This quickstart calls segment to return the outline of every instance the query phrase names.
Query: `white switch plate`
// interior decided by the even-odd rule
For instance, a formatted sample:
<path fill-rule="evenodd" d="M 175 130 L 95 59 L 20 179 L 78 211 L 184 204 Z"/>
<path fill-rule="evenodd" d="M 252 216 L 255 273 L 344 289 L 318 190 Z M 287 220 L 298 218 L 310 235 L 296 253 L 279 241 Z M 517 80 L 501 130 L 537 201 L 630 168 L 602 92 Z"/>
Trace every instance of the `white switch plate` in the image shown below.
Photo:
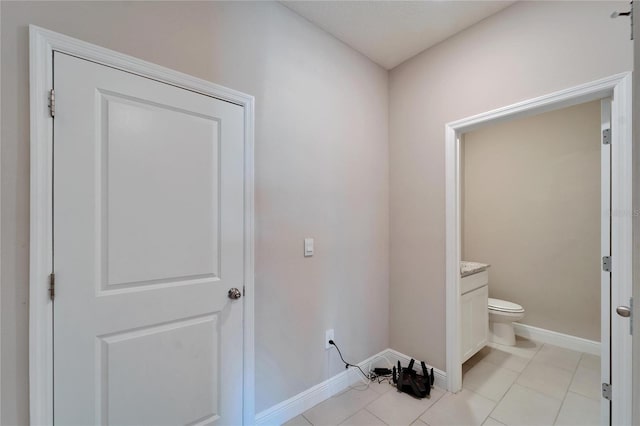
<path fill-rule="evenodd" d="M 325 349 L 330 349 L 332 345 L 329 344 L 329 340 L 334 340 L 334 329 L 330 329 L 325 331 Z"/>
<path fill-rule="evenodd" d="M 314 239 L 312 238 L 305 238 L 304 241 L 304 255 L 305 257 L 309 257 L 313 256 L 314 252 Z"/>

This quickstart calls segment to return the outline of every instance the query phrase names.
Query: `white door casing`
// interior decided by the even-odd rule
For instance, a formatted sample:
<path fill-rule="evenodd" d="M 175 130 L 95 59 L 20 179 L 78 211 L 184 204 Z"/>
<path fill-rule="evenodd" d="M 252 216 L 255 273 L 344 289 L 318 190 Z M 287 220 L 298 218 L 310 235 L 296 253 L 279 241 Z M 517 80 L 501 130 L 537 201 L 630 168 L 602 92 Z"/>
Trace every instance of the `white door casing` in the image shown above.
<path fill-rule="evenodd" d="M 632 288 L 632 169 L 631 106 L 631 73 L 627 72 L 543 96 L 449 123 L 445 125 L 446 229 L 446 342 L 448 391 L 457 392 L 462 388 L 462 375 L 460 357 L 460 281 L 459 277 L 460 239 L 460 135 L 489 124 L 545 112 L 599 99 L 611 98 L 611 243 L 612 265 L 610 300 L 602 300 L 601 313 L 604 333 L 610 331 L 603 326 L 610 322 L 611 348 L 610 378 L 612 386 L 611 424 L 618 425 L 631 424 L 632 406 L 631 378 L 632 374 L 632 341 L 629 331 L 630 321 L 615 314 L 615 307 L 628 304 Z M 602 334 L 602 340 L 608 339 L 609 335 Z M 602 424 L 610 424 L 607 417 Z M 603 353 L 603 363 L 607 355 Z"/>
<path fill-rule="evenodd" d="M 611 98 L 601 99 L 601 192 L 601 257 L 611 256 L 611 144 L 605 142 L 605 131 L 611 128 Z M 601 330 L 601 345 L 600 350 L 601 366 L 600 370 L 601 383 L 611 383 L 611 344 L 610 340 L 611 332 L 611 272 L 605 271 L 604 266 L 601 270 Z M 611 401 L 601 397 L 600 424 L 605 425 L 609 424 L 611 416 Z"/>
<path fill-rule="evenodd" d="M 611 328 L 611 382 L 612 388 L 611 425 L 625 425 L 632 424 L 633 401 L 632 396 L 632 379 L 633 375 L 631 323 L 630 319 L 618 316 L 615 309 L 619 306 L 629 306 L 632 294 L 633 256 L 633 237 L 632 146 L 632 74 L 627 73 L 623 81 L 615 86 L 612 93 L 611 114 L 611 261 L 612 259 L 610 312 Z"/>
<path fill-rule="evenodd" d="M 56 249 L 66 247 L 74 255 L 55 257 L 55 265 L 73 264 L 57 274 L 56 321 L 56 418 L 65 423 L 64 381 L 60 379 L 65 369 L 75 371 L 77 383 L 91 389 L 73 394 L 76 400 L 68 422 L 101 423 L 108 422 L 153 423 L 254 423 L 253 324 L 253 97 L 31 25 L 31 188 L 30 361 L 31 424 L 52 424 L 54 420 L 53 305 L 46 292 L 48 276 L 53 270 L 53 120 L 49 115 L 47 94 L 53 86 L 54 51 L 58 65 L 61 57 L 101 70 L 97 74 L 112 74 L 125 86 L 82 90 L 72 96 L 74 102 L 91 97 L 90 105 L 75 110 L 84 117 L 66 128 L 85 132 L 94 121 L 103 126 L 82 144 L 75 145 L 90 161 L 71 161 L 73 141 L 59 154 L 56 146 L 56 191 L 67 181 L 61 194 L 56 193 Z M 65 86 L 55 74 L 58 87 L 56 138 L 64 131 L 63 114 L 68 96 L 61 95 Z M 72 276 L 94 275 L 87 286 L 65 286 Z M 226 293 L 231 286 L 246 290 L 241 300 L 230 301 Z M 72 206 L 62 204 L 80 190 L 91 196 Z M 90 83 L 92 72 L 86 69 L 74 78 L 80 85 Z M 236 350 L 231 363 L 225 358 L 223 347 L 227 343 Z M 64 226 L 84 231 L 64 239 Z M 65 365 L 64 350 L 80 362 Z M 108 138 L 113 150 L 95 149 Z M 65 300 L 76 313 L 65 319 Z M 123 130 L 137 122 L 135 137 Z M 91 362 L 83 361 L 82 351 L 94 353 Z M 151 133 L 144 134 L 144 124 L 156 123 Z M 229 160 L 233 168 L 218 167 L 223 159 Z M 166 155 L 148 155 L 159 146 Z M 235 138 L 235 146 L 228 145 L 227 136 Z M 71 303 L 74 296 L 88 303 Z M 89 321 L 82 321 L 82 311 L 89 314 Z M 139 406 L 130 405 L 133 393 Z M 131 87 L 143 92 L 126 93 Z M 190 199 L 189 194 L 207 195 Z M 134 116 L 149 120 L 128 120 Z M 166 226 L 180 221 L 180 227 Z M 87 377 L 87 365 L 94 370 Z M 135 164 L 144 162 L 144 170 Z"/>

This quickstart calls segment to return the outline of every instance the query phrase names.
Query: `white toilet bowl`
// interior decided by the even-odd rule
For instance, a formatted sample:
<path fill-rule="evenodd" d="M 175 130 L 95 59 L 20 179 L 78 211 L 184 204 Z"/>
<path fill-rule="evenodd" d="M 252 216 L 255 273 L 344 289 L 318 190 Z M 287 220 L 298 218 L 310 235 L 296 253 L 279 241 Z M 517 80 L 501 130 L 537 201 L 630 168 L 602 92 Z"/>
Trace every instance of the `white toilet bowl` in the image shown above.
<path fill-rule="evenodd" d="M 525 311 L 523 307 L 515 303 L 493 298 L 488 298 L 490 340 L 495 343 L 513 346 L 516 344 L 513 322 L 521 320 L 525 315 Z"/>

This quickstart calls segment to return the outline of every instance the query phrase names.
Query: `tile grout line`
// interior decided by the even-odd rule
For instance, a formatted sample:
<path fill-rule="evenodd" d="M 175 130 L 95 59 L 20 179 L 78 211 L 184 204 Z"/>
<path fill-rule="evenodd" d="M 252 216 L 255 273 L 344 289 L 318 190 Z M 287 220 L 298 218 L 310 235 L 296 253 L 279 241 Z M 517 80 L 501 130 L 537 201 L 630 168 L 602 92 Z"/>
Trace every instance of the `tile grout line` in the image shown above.
<path fill-rule="evenodd" d="M 414 419 L 412 423 L 410 423 L 410 425 L 414 423 L 418 420 L 422 422 L 423 423 L 427 423 L 420 419 L 423 415 L 438 403 L 438 402 L 449 392 L 445 390 L 440 397 L 436 400 L 428 407 L 418 415 L 418 417 Z"/>
<path fill-rule="evenodd" d="M 515 379 L 508 387 L 489 414 L 483 420 L 484 423 L 489 418 L 501 424 L 501 421 L 496 419 L 493 415 L 498 406 L 502 403 L 505 397 L 513 387 L 514 383 L 528 390 L 540 395 L 560 402 L 560 404 L 553 421 L 553 424 L 557 423 L 560 413 L 565 406 L 567 397 L 570 393 L 587 398 L 593 401 L 598 401 L 570 389 L 576 378 L 579 369 L 587 354 L 580 351 L 578 361 L 574 367 L 569 370 L 565 369 L 563 370 L 571 372 L 571 378 L 562 398 L 555 397 L 539 390 L 517 382 L 524 372 L 533 363 L 541 361 L 536 361 L 536 358 L 546 345 L 552 347 L 556 346 L 542 343 L 530 358 L 529 356 L 521 372 L 511 370 L 496 363 L 490 363 L 495 366 L 516 373 Z M 473 390 L 462 386 L 465 390 L 491 400 L 491 399 Z M 511 352 L 509 356 L 521 356 Z M 473 368 L 472 366 L 469 371 Z"/>
<path fill-rule="evenodd" d="M 486 422 L 487 418 L 491 417 L 494 411 L 495 411 L 506 395 L 511 389 L 516 382 L 521 373 L 518 374 L 518 375 L 505 392 L 502 396 L 499 401 L 497 401 L 495 405 L 484 420 L 483 419 L 483 423 Z"/>
<path fill-rule="evenodd" d="M 377 397 L 367 404 L 366 404 L 359 410 L 351 416 L 344 420 L 341 424 L 345 422 L 350 418 L 354 416 L 363 410 L 368 412 L 374 416 L 374 417 L 379 418 L 372 413 L 366 408 L 370 405 L 381 398 L 384 394 L 378 394 L 375 390 L 371 389 L 374 393 L 375 391 L 377 395 Z M 369 389 L 372 382 L 370 382 L 368 386 L 368 390 Z M 383 419 L 378 419 L 380 420 L 385 424 L 387 423 L 381 420 Z"/>
<path fill-rule="evenodd" d="M 593 402 L 600 403 L 600 400 L 592 398 L 588 396 L 582 394 L 578 392 L 570 390 L 568 390 L 567 394 L 571 393 L 572 394 L 580 397 L 585 398 Z"/>
<path fill-rule="evenodd" d="M 584 352 L 582 352 L 579 359 L 571 378 L 571 381 L 570 381 L 561 404 L 555 417 L 554 420 L 553 424 L 555 425 L 557 422 L 559 415 L 563 408 L 566 401 L 566 398 L 572 385 L 576 375 L 579 366 L 582 359 L 584 355 Z"/>
<path fill-rule="evenodd" d="M 532 357 L 528 359 L 524 367 L 517 375 L 515 379 L 508 388 L 485 419 L 484 418 L 483 424 L 487 418 L 491 417 L 495 420 L 492 415 L 509 391 L 510 391 L 514 384 L 516 384 L 518 380 L 524 371 L 529 365 L 533 360 L 544 345 L 545 344 L 541 344 L 539 348 L 535 352 Z M 510 352 L 510 356 L 516 356 L 516 355 Z M 521 384 L 518 385 L 522 386 Z M 491 348 L 494 349 L 496 348 Z"/>
<path fill-rule="evenodd" d="M 426 424 L 425 422 L 420 419 L 420 417 L 426 413 L 428 411 L 448 393 L 445 389 L 441 396 L 435 400 L 434 401 L 431 405 L 424 410 L 420 412 L 416 418 L 414 418 L 410 425 L 416 422 L 417 421 L 419 421 Z M 367 409 L 370 405 L 374 403 L 376 401 L 373 401 L 365 407 L 363 409 L 367 411 L 375 417 L 382 421 L 383 423 L 388 425 L 386 422 L 374 414 L 374 413 Z M 381 397 L 393 391 L 389 390 L 384 394 L 379 396 Z"/>
<path fill-rule="evenodd" d="M 301 415 L 311 426 L 314 426 L 312 422 L 307 418 L 306 419 L 306 415 L 305 417 L 303 412 Z"/>
<path fill-rule="evenodd" d="M 376 401 L 381 398 L 385 394 L 379 394 L 370 387 L 373 382 L 370 381 L 366 386 L 366 388 L 362 390 L 349 386 L 349 391 L 353 390 L 360 391 L 364 391 L 369 390 L 378 396 L 367 403 L 361 408 L 340 422 L 339 425 L 343 424 L 348 420 L 356 415 L 362 411 L 370 412 L 365 408 Z M 387 423 L 380 419 L 385 425 Z M 371 414 L 378 418 L 372 412 Z"/>
<path fill-rule="evenodd" d="M 571 390 L 569 387 L 568 393 L 572 393 L 579 396 L 589 399 L 596 402 L 600 404 L 601 400 L 601 396 L 594 398 L 590 396 L 584 394 L 576 390 Z M 576 373 L 577 375 L 577 371 L 580 367 L 580 364 L 584 355 L 590 355 L 586 353 L 582 353 L 582 355 L 578 365 L 576 369 Z M 600 368 L 593 369 L 585 366 L 584 368 L 588 370 L 593 370 L 598 371 L 599 375 L 600 373 Z"/>
<path fill-rule="evenodd" d="M 510 391 L 514 384 L 516 384 L 519 374 L 504 393 L 500 399 L 500 400 L 496 402 L 496 404 L 487 417 L 491 417 L 491 416 L 498 406 L 503 400 L 507 393 Z"/>
<path fill-rule="evenodd" d="M 330 400 L 341 396 L 353 391 L 356 392 L 364 392 L 369 390 L 378 396 L 371 401 L 372 402 L 383 396 L 374 391 L 370 387 L 372 382 L 367 382 L 364 388 L 359 389 L 356 386 L 362 386 L 362 384 L 354 386 L 355 385 L 348 385 L 345 389 L 313 406 L 304 412 L 300 414 L 311 426 L 315 425 L 304 415 L 314 408 Z M 354 413 L 341 420 L 340 424 L 344 423 L 347 420 L 354 415 L 360 411 L 365 407 L 363 407 Z"/>
<path fill-rule="evenodd" d="M 553 422 L 554 426 L 558 420 L 558 416 L 560 416 L 560 411 L 562 411 L 562 407 L 564 407 L 564 404 L 567 399 L 567 395 L 569 394 L 569 389 L 570 389 L 574 379 L 576 378 L 576 374 L 578 371 L 578 366 L 580 365 L 580 361 L 582 361 L 582 357 L 584 354 L 584 352 L 580 352 L 580 359 L 578 359 L 578 364 L 576 364 L 576 368 L 571 376 L 571 381 L 569 381 L 569 386 L 567 386 L 567 389 L 564 394 L 564 398 L 562 398 L 562 403 L 561 403 L 555 418 L 554 417 Z"/>
<path fill-rule="evenodd" d="M 522 371 L 517 371 L 503 366 L 496 363 L 491 363 L 501 368 L 504 368 L 508 370 L 518 374 L 518 378 L 522 373 L 529 365 L 537 355 L 542 348 L 545 344 L 542 342 L 538 348 L 531 357 L 528 357 L 507 351 L 506 352 L 511 356 L 516 356 L 527 360 Z M 502 349 L 494 347 L 487 345 L 493 350 L 500 350 Z M 536 343 L 541 343 L 532 340 L 529 340 Z M 486 361 L 491 362 L 492 361 Z M 517 343 L 516 346 L 517 348 Z"/>
<path fill-rule="evenodd" d="M 387 423 L 383 420 L 374 414 L 374 413 L 367 409 L 368 405 L 366 408 L 365 406 L 362 410 L 366 411 L 379 420 L 386 425 L 388 425 L 388 423 Z M 372 403 L 374 402 L 373 400 Z"/>

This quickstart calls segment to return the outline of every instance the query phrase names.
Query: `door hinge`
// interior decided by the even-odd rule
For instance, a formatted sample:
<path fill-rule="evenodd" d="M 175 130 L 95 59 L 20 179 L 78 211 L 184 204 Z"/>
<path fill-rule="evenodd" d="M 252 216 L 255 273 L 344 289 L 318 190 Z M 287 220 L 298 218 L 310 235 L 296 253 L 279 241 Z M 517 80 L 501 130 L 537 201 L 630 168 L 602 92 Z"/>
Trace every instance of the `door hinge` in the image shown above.
<path fill-rule="evenodd" d="M 611 272 L 611 257 L 609 256 L 604 256 L 602 259 L 602 270 L 606 272 Z"/>
<path fill-rule="evenodd" d="M 246 288 L 247 287 L 243 286 L 243 297 L 246 296 Z"/>
<path fill-rule="evenodd" d="M 50 299 L 53 301 L 55 298 L 55 274 L 53 273 L 52 272 L 49 276 L 49 288 L 48 288 Z"/>
<path fill-rule="evenodd" d="M 611 130 L 609 127 L 608 129 L 604 129 L 602 132 L 602 143 L 606 145 L 610 144 L 611 142 Z"/>
<path fill-rule="evenodd" d="M 49 93 L 49 105 L 50 115 L 53 119 L 55 116 L 55 90 L 53 89 L 51 89 Z"/>
<path fill-rule="evenodd" d="M 602 383 L 602 397 L 610 401 L 611 401 L 612 397 L 612 388 L 610 384 L 606 383 Z"/>

